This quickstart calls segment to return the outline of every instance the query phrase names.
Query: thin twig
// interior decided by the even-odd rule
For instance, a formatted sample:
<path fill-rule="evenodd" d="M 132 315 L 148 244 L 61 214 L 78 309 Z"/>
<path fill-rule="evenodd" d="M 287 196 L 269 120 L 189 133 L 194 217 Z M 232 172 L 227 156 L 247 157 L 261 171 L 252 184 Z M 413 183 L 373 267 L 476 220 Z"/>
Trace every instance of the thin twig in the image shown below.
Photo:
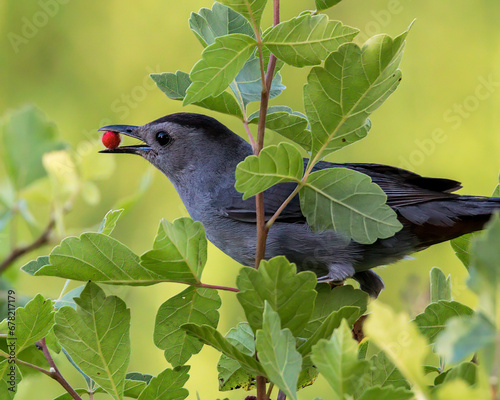
<path fill-rule="evenodd" d="M 37 239 L 30 244 L 25 246 L 14 248 L 8 256 L 4 259 L 0 265 L 0 275 L 4 271 L 18 259 L 24 255 L 48 243 L 50 239 L 50 236 L 56 224 L 55 217 L 52 216 L 47 225 L 45 229 Z"/>
<path fill-rule="evenodd" d="M 195 286 L 200 287 L 214 289 L 228 291 L 235 292 L 239 292 L 239 289 L 231 287 L 215 285 L 201 283 Z"/>
<path fill-rule="evenodd" d="M 266 225 L 266 228 L 269 229 L 274 223 L 279 216 L 286 207 L 296 195 L 299 191 L 301 187 L 300 183 L 289 196 L 280 206 L 273 216 L 269 220 Z"/>
<path fill-rule="evenodd" d="M 64 378 L 57 367 L 52 357 L 46 344 L 45 338 L 43 338 L 37 342 L 40 346 L 42 350 L 43 354 L 47 360 L 51 368 L 50 372 L 51 374 L 50 376 L 63 386 L 64 389 L 76 400 L 83 400 L 78 394 Z"/>
<path fill-rule="evenodd" d="M 34 369 L 50 377 L 52 377 L 52 375 L 50 371 L 46 370 L 43 368 L 33 364 L 27 362 L 16 358 L 15 363 L 21 365 Z M 0 352 L 0 356 L 7 358 L 9 358 L 9 356 L 5 353 L 1 351 Z"/>
<path fill-rule="evenodd" d="M 274 388 L 274 383 L 271 382 L 269 385 L 268 392 L 267 390 L 266 396 L 266 400 L 269 400 L 271 395 Z"/>
<path fill-rule="evenodd" d="M 243 123 L 249 139 L 252 146 L 252 148 L 255 152 L 257 145 L 253 135 L 250 129 L 246 110 L 244 106 L 242 108 L 243 117 L 244 117 Z"/>
<path fill-rule="evenodd" d="M 48 370 L 38 366 L 16 358 L 15 363 L 21 365 L 31 368 L 40 372 L 55 380 L 76 400 L 83 400 L 78 394 L 69 384 L 63 377 L 58 369 L 55 364 L 49 352 L 45 342 L 45 337 L 36 343 L 40 345 L 44 355 L 48 362 L 51 368 Z M 10 357 L 5 353 L 0 350 L 0 356 L 7 358 Z"/>

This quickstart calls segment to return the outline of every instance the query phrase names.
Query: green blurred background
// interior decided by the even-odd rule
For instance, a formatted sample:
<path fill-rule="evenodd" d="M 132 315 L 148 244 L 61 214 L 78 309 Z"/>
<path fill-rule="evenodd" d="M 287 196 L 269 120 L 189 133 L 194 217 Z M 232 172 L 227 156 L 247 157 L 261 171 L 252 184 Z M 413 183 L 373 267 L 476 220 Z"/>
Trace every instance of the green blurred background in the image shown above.
<path fill-rule="evenodd" d="M 126 0 L 101 2 L 4 0 L 0 4 L 0 115 L 28 103 L 36 105 L 56 123 L 63 139 L 76 149 L 84 141 L 100 139 L 96 128 L 109 123 L 143 124 L 166 114 L 181 111 L 206 112 L 194 106 L 183 109 L 180 102 L 168 100 L 147 76 L 153 72 L 188 71 L 199 58 L 202 48 L 188 27 L 189 12 L 212 6 L 211 2 L 198 0 L 141 2 Z M 500 2 L 496 0 L 469 1 L 401 0 L 346 0 L 328 12 L 331 17 L 361 29 L 359 43 L 377 33 L 400 34 L 415 18 L 402 63 L 403 79 L 401 86 L 372 118 L 373 128 L 366 139 L 331 156 L 330 161 L 375 162 L 403 167 L 425 175 L 455 179 L 463 182 L 462 193 L 489 195 L 497 184 L 500 165 L 500 112 Z M 434 265 L 452 275 L 455 299 L 474 307 L 475 299 L 465 287 L 466 270 L 455 257 L 449 244 L 445 243 L 414 255 L 415 259 L 378 269 L 387 286 L 379 300 L 413 315 L 425 306 L 428 296 L 428 273 Z M 161 303 L 182 289 L 181 285 L 166 284 L 143 288 L 104 287 L 107 292 L 120 295 L 131 308 L 133 353 L 129 370 L 156 374 L 168 366 L 162 354 L 153 344 L 152 333 L 156 311 Z M 174 219 L 187 214 L 172 186 L 165 177 L 155 170 L 152 185 L 138 202 L 120 221 L 114 236 L 140 254 L 150 248 L 161 218 Z M 67 218 L 67 228 L 95 225 L 121 197 L 133 195 L 148 166 L 140 157 L 101 155 L 115 158 L 117 168 L 110 179 L 100 182 L 101 202 L 95 207 L 79 201 Z M 216 351 L 206 347 L 191 360 L 190 399 L 198 391 L 202 399 L 228 398 L 241 400 L 247 393 L 239 391 L 219 394 L 217 390 Z M 65 281 L 54 278 L 36 278 L 17 272 L 20 262 L 6 276 L 20 294 L 32 296 L 38 292 L 56 299 Z M 203 279 L 208 283 L 234 285 L 239 265 L 211 245 Z M 303 112 L 301 95 L 308 69 L 283 68 L 283 83 L 289 88 L 271 104 L 284 104 Z M 63 392 L 59 385 L 42 376 L 20 385 L 19 399 L 50 399 Z M 219 328 L 223 333 L 243 319 L 243 312 L 231 294 L 222 293 L 223 303 Z M 313 0 L 282 1 L 282 21 L 314 6 Z M 321 378 L 318 384 L 301 392 L 301 399 L 328 398 L 329 390 Z M 238 119 L 211 113 L 239 134 L 245 133 Z M 64 358 L 57 357 L 74 386 L 84 386 L 83 380 L 68 367 Z M 48 209 L 33 211 L 42 221 L 47 218 Z M 21 261 L 27 261 L 50 250 L 45 247 Z M 34 23 L 39 25 L 26 36 L 26 26 Z M 277 135 L 269 133 L 269 141 L 278 141 Z M 271 22 L 268 9 L 264 23 Z"/>

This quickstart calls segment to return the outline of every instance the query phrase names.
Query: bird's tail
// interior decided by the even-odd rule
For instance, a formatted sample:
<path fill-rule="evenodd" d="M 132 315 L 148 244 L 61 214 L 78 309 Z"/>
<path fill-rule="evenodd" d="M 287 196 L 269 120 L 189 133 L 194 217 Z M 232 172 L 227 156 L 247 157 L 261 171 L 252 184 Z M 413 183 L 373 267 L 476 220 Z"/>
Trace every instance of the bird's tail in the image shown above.
<path fill-rule="evenodd" d="M 461 195 L 452 200 L 444 201 L 429 202 L 429 208 L 425 210 L 426 219 L 420 227 L 417 227 L 417 234 L 420 238 L 422 247 L 426 247 L 434 244 L 453 239 L 462 235 L 484 229 L 485 225 L 496 211 L 500 211 L 500 198 L 496 197 L 480 197 Z M 418 229 L 423 229 L 420 235 Z"/>

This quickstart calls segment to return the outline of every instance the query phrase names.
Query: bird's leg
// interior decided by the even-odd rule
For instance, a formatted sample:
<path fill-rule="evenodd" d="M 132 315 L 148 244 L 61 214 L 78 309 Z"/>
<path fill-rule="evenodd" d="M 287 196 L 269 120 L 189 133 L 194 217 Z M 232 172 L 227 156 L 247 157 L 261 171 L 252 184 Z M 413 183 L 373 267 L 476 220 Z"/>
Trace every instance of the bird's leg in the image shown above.
<path fill-rule="evenodd" d="M 328 266 L 328 274 L 317 278 L 318 283 L 327 283 L 332 284 L 335 286 L 339 286 L 343 285 L 344 281 L 348 278 L 352 277 L 356 272 L 353 267 L 349 264 L 333 264 Z"/>

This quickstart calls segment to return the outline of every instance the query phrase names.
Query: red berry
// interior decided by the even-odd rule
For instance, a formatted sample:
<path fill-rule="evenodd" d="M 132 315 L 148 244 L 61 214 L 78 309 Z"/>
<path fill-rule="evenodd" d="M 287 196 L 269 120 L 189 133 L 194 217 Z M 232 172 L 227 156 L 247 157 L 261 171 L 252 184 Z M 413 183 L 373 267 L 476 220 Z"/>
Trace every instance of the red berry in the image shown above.
<path fill-rule="evenodd" d="M 115 132 L 108 131 L 103 134 L 102 138 L 102 142 L 106 148 L 110 149 L 114 149 L 118 147 L 121 141 L 121 138 L 119 134 Z"/>

